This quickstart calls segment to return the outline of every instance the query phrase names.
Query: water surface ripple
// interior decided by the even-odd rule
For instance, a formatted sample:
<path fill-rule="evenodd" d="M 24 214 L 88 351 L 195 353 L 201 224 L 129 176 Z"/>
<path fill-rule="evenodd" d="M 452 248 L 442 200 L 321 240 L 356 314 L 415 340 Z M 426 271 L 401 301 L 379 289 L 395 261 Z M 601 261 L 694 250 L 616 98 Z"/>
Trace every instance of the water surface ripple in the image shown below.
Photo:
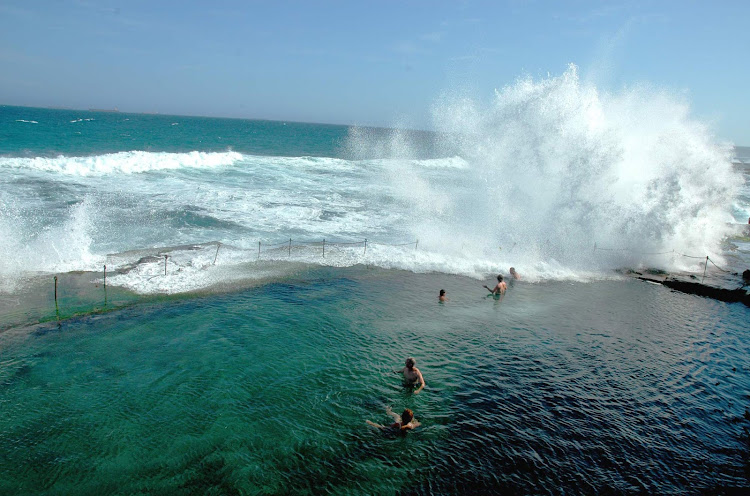
<path fill-rule="evenodd" d="M 179 299 L 0 334 L 0 494 L 131 494 L 140 492 L 182 494 L 488 494 L 690 494 L 748 487 L 748 444 L 742 436 L 750 394 L 747 307 L 698 298 L 636 281 L 514 284 L 502 300 L 486 297 L 480 281 L 439 274 L 414 274 L 352 266 L 346 269 L 304 268 L 288 280 L 232 294 Z M 423 425 L 403 438 L 385 436 L 365 424 L 365 420 L 386 423 L 385 407 L 412 408 Z M 416 357 L 428 385 L 419 395 L 404 388 L 394 372 L 409 355 Z M 448 289 L 449 302 L 436 303 L 439 288 Z"/>

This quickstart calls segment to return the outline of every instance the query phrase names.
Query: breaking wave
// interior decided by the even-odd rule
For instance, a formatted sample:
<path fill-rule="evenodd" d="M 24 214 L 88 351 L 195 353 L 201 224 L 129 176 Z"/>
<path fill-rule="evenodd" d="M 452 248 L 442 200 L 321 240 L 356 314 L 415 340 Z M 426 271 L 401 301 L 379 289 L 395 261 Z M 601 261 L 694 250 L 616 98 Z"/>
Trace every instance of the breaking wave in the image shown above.
<path fill-rule="evenodd" d="M 76 157 L 59 156 L 50 158 L 44 157 L 18 158 L 19 157 L 0 158 L 0 167 L 36 170 L 74 176 L 103 175 L 112 174 L 133 174 L 154 171 L 183 169 L 188 168 L 200 168 L 209 169 L 232 165 L 242 160 L 243 155 L 236 152 L 207 152 L 193 151 L 184 153 L 151 152 L 141 151 L 128 151 L 94 156 Z"/>

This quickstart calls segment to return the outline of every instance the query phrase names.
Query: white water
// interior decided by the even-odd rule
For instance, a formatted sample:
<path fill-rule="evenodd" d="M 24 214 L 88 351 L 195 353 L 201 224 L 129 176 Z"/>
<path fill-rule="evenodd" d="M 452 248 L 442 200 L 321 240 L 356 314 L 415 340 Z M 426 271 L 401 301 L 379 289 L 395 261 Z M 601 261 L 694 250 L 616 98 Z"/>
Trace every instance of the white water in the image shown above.
<path fill-rule="evenodd" d="M 174 153 L 133 151 L 107 154 L 94 156 L 76 157 L 59 156 L 54 158 L 46 157 L 20 158 L 0 158 L 0 167 L 32 171 L 41 171 L 55 173 L 67 176 L 78 176 L 124 174 L 130 174 L 164 170 L 175 170 L 187 168 L 204 168 L 209 169 L 234 164 L 242 159 L 242 155 L 236 152 L 216 153 L 210 153 L 194 151 L 187 153 Z"/>
<path fill-rule="evenodd" d="M 600 94 L 595 87 L 582 83 L 573 65 L 563 75 L 540 81 L 523 79 L 498 91 L 489 106 L 465 99 L 444 99 L 435 107 L 435 126 L 444 133 L 447 148 L 457 149 L 467 164 L 456 178 L 435 179 L 404 163 L 391 171 L 398 196 L 411 204 L 410 230 L 428 246 L 448 253 L 469 247 L 476 258 L 493 257 L 502 265 L 524 265 L 544 278 L 551 275 L 548 263 L 565 268 L 557 275 L 643 264 L 671 269 L 694 269 L 694 260 L 680 255 L 709 256 L 721 261 L 721 241 L 733 231 L 732 204 L 743 184 L 743 177 L 732 168 L 730 144 L 716 144 L 707 127 L 691 118 L 688 105 L 665 92 L 639 86 L 617 94 Z M 662 257 L 643 254 L 669 252 Z"/>
<path fill-rule="evenodd" d="M 425 158 L 417 144 L 396 129 L 386 141 L 353 129 L 349 142 L 351 152 L 379 149 L 379 159 L 251 156 L 234 152 L 206 153 L 125 152 L 87 157 L 0 158 L 3 186 L 0 196 L 0 291 L 12 291 L 15 284 L 32 273 L 125 268 L 143 256 L 154 255 L 126 273 L 108 277 L 108 281 L 143 293 L 188 291 L 245 280 L 262 280 L 282 276 L 298 267 L 288 261 L 345 266 L 363 264 L 422 272 L 435 271 L 484 278 L 514 265 L 526 280 L 614 278 L 612 268 L 644 266 L 696 270 L 696 261 L 681 254 L 722 260 L 721 241 L 731 232 L 732 211 L 747 211 L 747 205 L 736 205 L 743 178 L 731 168 L 729 147 L 715 143 L 707 127 L 691 118 L 687 104 L 665 93 L 640 87 L 616 94 L 602 94 L 579 80 L 574 66 L 561 76 L 538 81 L 525 79 L 498 91 L 490 105 L 463 99 L 442 99 L 435 107 L 435 125 L 441 132 L 446 158 Z M 287 242 L 329 242 L 325 258 L 319 245 L 292 251 L 264 249 L 258 264 L 258 247 Z M 218 256 L 215 244 L 167 250 L 161 248 L 221 241 Z M 330 243 L 364 241 L 370 244 L 335 247 Z M 168 256 L 165 277 L 163 254 Z"/>

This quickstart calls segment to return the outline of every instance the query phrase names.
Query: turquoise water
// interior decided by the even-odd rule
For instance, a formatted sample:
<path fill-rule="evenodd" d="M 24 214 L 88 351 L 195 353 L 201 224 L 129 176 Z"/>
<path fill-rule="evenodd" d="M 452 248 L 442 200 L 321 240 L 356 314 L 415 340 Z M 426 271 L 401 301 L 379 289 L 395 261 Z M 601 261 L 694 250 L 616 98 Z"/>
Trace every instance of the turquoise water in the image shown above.
<path fill-rule="evenodd" d="M 0 494 L 468 494 L 691 493 L 748 487 L 748 307 L 689 296 L 622 276 L 621 268 L 653 268 L 705 277 L 709 284 L 737 285 L 750 256 L 744 230 L 750 207 L 747 172 L 731 163 L 732 153 L 669 101 L 657 106 L 633 93 L 598 98 L 572 71 L 564 77 L 504 89 L 486 106 L 438 108 L 435 133 L 279 122 L 0 107 L 0 453 Z M 364 422 L 386 423 L 388 407 L 413 409 L 422 426 L 404 437 L 387 437 Z M 395 373 L 413 355 L 428 384 L 417 396 L 404 388 Z M 483 288 L 514 265 L 522 276 L 501 300 L 488 297 Z M 448 303 L 436 302 L 440 288 L 448 290 Z"/>
<path fill-rule="evenodd" d="M 284 281 L 235 293 L 153 304 L 0 334 L 2 396 L 0 486 L 2 493 L 105 494 L 161 493 L 244 494 L 442 494 L 498 492 L 546 494 L 601 492 L 679 494 L 746 485 L 748 447 L 741 437 L 749 389 L 748 308 L 671 292 L 664 287 L 637 282 L 514 284 L 501 301 L 483 295 L 478 280 L 442 275 L 420 275 L 361 268 L 325 269 L 310 267 Z M 422 426 L 405 437 L 388 438 L 366 425 L 365 420 L 386 423 L 385 407 L 413 409 Z M 403 388 L 394 372 L 408 355 L 414 355 L 428 385 L 418 396 Z M 447 288 L 449 302 L 437 303 L 438 288 Z"/>
<path fill-rule="evenodd" d="M 354 151 L 347 146 L 349 126 L 290 122 L 161 115 L 157 114 L 130 114 L 82 110 L 46 109 L 22 107 L 0 106 L 0 155 L 29 157 L 44 156 L 88 156 L 133 151 L 162 152 L 178 153 L 199 150 L 203 152 L 224 152 L 230 149 L 240 153 L 268 156 L 305 156 L 324 157 L 353 155 Z M 429 132 L 404 131 L 411 141 L 419 141 L 419 155 L 436 154 Z M 391 129 L 363 128 L 367 134 L 385 139 L 391 135 Z M 358 148 L 357 156 L 377 156 L 375 151 Z"/>
<path fill-rule="evenodd" d="M 289 155 L 329 156 L 330 151 L 341 147 L 346 136 L 345 126 L 206 118 L 202 117 L 180 116 L 44 109 L 4 106 L 2 110 L 3 122 L 3 138 L 0 142 L 0 155 L 55 156 L 60 154 L 76 156 L 95 155 L 137 150 L 141 151 L 182 152 L 197 150 L 209 152 L 222 152 L 228 149 L 264 155 L 279 155 L 283 149 Z"/>

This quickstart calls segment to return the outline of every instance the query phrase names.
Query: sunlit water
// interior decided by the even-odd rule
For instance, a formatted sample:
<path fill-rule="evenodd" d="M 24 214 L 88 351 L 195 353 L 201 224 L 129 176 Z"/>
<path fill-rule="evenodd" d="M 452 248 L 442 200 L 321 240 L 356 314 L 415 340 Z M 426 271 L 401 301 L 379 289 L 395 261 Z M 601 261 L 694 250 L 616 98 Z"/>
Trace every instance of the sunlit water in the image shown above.
<path fill-rule="evenodd" d="M 289 280 L 235 293 L 147 305 L 0 334 L 2 416 L 0 420 L 0 493 L 96 494 L 173 493 L 254 494 L 290 493 L 339 494 L 441 494 L 502 492 L 526 494 L 625 493 L 685 494 L 727 486 L 746 486 L 746 445 L 741 439 L 744 411 L 750 405 L 749 308 L 682 294 L 640 281 L 515 283 L 501 301 L 487 295 L 478 280 L 434 274 L 425 275 L 361 268 L 301 269 Z M 388 438 L 365 424 L 365 420 L 386 423 L 385 407 L 413 409 L 422 426 L 404 437 Z M 403 387 L 395 370 L 412 354 L 428 385 L 418 396 Z M 449 302 L 437 303 L 437 291 L 448 291 Z"/>
<path fill-rule="evenodd" d="M 0 131 L 10 139 L 0 142 L 0 292 L 12 293 L 34 274 L 122 269 L 164 248 L 217 242 L 225 246 L 216 270 L 204 270 L 215 261 L 215 250 L 173 250 L 171 276 L 155 280 L 156 266 L 112 274 L 110 284 L 142 293 L 178 293 L 209 288 L 226 282 L 283 277 L 285 272 L 257 274 L 251 264 L 260 246 L 320 242 L 371 243 L 371 250 L 330 256 L 323 263 L 336 266 L 363 264 L 421 272 L 433 271 L 482 278 L 515 265 L 531 280 L 602 280 L 617 268 L 656 267 L 668 271 L 700 271 L 707 255 L 717 266 L 732 271 L 744 268 L 728 255 L 725 240 L 738 234 L 750 215 L 750 190 L 745 169 L 731 163 L 738 150 L 716 140 L 708 128 L 690 115 L 688 104 L 672 94 L 643 86 L 611 95 L 580 79 L 574 65 L 561 75 L 541 80 L 522 79 L 502 89 L 488 102 L 446 98 L 435 104 L 435 132 L 257 121 L 0 107 Z M 376 244 L 418 244 L 420 251 L 376 248 Z M 743 245 L 740 251 L 750 260 L 750 249 Z"/>
<path fill-rule="evenodd" d="M 0 107 L 0 494 L 487 494 L 687 494 L 748 487 L 748 308 L 671 292 L 663 287 L 623 277 L 617 269 L 659 268 L 664 276 L 686 271 L 706 282 L 734 288 L 750 260 L 747 226 L 750 204 L 746 149 L 717 141 L 680 98 L 644 85 L 610 94 L 601 93 L 571 66 L 563 74 L 538 81 L 522 78 L 485 101 L 446 97 L 435 103 L 435 132 L 260 121 Z M 404 437 L 383 436 L 364 422 L 387 423 L 387 408 L 412 408 L 422 425 Z M 416 357 L 428 385 L 419 395 L 403 388 L 396 373 L 408 355 Z M 514 265 L 524 277 L 496 301 L 482 287 Z M 441 287 L 449 292 L 447 304 L 436 302 Z"/>

